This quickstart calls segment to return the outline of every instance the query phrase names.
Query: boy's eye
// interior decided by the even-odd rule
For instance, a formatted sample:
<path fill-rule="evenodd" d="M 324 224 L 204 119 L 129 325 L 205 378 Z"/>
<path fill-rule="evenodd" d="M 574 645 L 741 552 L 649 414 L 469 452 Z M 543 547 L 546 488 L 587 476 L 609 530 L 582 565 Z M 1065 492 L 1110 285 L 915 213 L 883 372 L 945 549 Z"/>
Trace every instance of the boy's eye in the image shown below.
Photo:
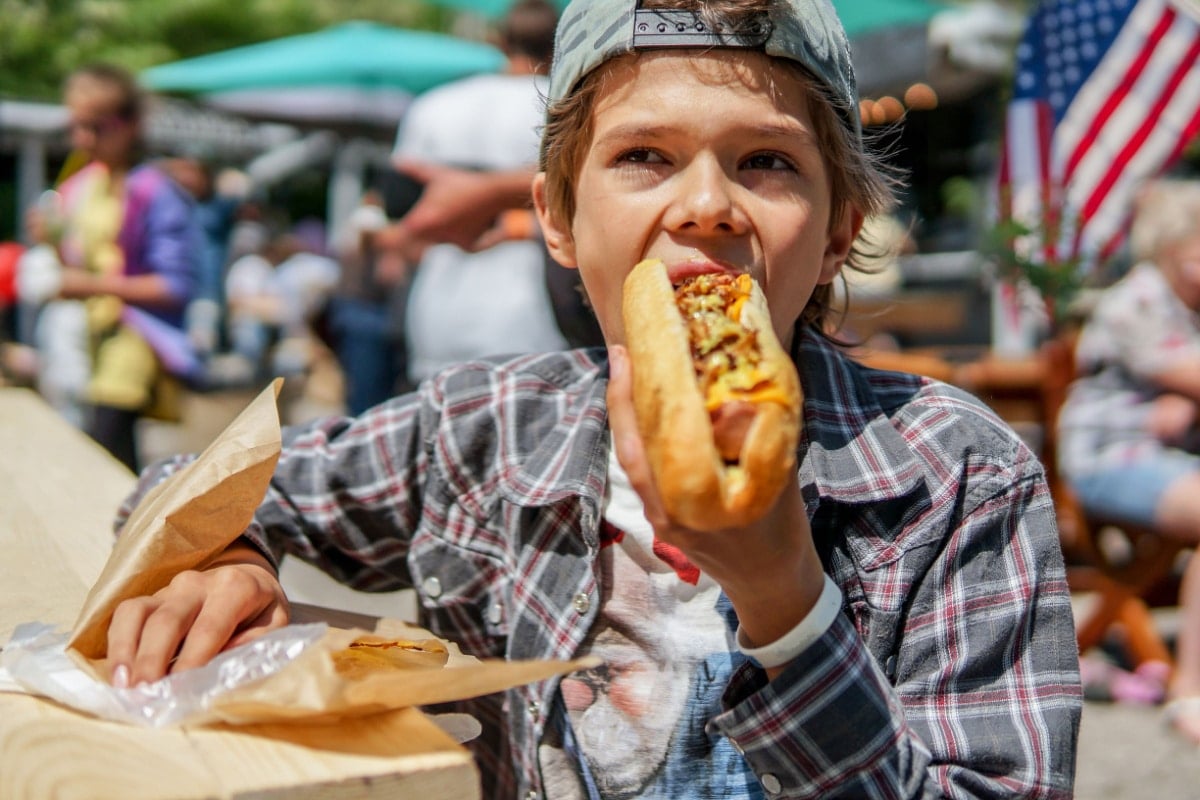
<path fill-rule="evenodd" d="M 658 153 L 648 148 L 634 148 L 623 152 L 618 156 L 617 161 L 622 162 L 640 164 L 644 164 L 663 163 L 664 159 Z"/>
<path fill-rule="evenodd" d="M 753 155 L 743 161 L 742 168 L 752 170 L 790 170 L 794 171 L 795 167 L 790 160 L 776 153 L 771 153 L 767 152 Z"/>

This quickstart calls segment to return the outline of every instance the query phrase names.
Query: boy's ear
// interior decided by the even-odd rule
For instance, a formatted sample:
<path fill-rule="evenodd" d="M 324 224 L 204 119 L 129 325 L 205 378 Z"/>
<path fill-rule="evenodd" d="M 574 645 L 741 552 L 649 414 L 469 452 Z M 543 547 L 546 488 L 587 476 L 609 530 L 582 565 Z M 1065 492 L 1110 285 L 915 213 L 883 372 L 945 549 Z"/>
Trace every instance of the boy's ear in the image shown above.
<path fill-rule="evenodd" d="M 862 227 L 864 219 L 862 212 L 856 207 L 847 203 L 839 220 L 831 229 L 823 259 L 818 284 L 826 284 L 832 282 L 840 272 Z"/>
<path fill-rule="evenodd" d="M 538 221 L 542 231 L 544 241 L 553 259 L 563 267 L 576 268 L 575 250 L 569 222 L 562 222 L 556 219 L 549 209 L 546 198 L 545 173 L 539 171 L 534 178 L 532 186 L 533 201 Z"/>

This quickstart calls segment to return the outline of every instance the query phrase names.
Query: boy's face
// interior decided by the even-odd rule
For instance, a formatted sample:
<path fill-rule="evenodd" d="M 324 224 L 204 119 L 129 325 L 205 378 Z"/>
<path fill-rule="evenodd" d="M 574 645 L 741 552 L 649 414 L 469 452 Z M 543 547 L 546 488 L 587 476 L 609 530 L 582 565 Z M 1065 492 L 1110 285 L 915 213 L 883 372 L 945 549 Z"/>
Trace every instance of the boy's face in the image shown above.
<path fill-rule="evenodd" d="M 785 344 L 815 286 L 835 278 L 861 223 L 861 216 L 847 208 L 832 231 L 830 184 L 799 77 L 760 53 L 720 51 L 708 54 L 655 51 L 607 63 L 609 74 L 593 111 L 594 133 L 575 185 L 576 215 L 566 227 L 546 212 L 541 175 L 535 180 L 534 195 L 551 253 L 565 266 L 578 267 L 608 343 L 625 344 L 621 312 L 622 281 L 636 263 L 649 256 L 663 259 L 674 277 L 691 272 L 721 269 L 749 272 L 760 282 L 768 299 L 777 334 Z"/>

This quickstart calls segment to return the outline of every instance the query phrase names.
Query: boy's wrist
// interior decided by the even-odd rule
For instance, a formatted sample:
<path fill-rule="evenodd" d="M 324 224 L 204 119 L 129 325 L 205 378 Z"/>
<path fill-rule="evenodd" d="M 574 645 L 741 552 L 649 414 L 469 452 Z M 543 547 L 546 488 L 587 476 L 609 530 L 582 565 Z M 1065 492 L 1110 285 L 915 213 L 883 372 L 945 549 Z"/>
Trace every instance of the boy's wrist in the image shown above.
<path fill-rule="evenodd" d="M 758 645 L 749 641 L 739 624 L 736 639 L 738 649 L 764 669 L 771 669 L 783 666 L 798 656 L 822 635 L 832 624 L 841 608 L 842 596 L 840 588 L 828 575 L 824 575 L 824 584 L 816 603 L 799 623 L 782 636 L 766 644 Z"/>

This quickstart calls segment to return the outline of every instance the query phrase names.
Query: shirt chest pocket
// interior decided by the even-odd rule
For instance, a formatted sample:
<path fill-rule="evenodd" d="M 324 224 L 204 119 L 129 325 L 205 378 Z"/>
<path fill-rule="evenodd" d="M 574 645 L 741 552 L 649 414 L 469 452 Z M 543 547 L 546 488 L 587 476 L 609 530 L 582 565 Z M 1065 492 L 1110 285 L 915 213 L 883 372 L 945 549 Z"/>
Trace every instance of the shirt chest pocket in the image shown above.
<path fill-rule="evenodd" d="M 412 577 L 422 623 L 435 633 L 459 644 L 465 652 L 482 657 L 503 657 L 510 624 L 511 574 L 501 553 L 490 553 L 479 547 L 467 546 L 463 542 L 486 541 L 489 534 L 481 530 L 479 537 L 457 537 L 453 542 L 442 536 L 420 536 L 415 539 L 410 554 Z"/>

